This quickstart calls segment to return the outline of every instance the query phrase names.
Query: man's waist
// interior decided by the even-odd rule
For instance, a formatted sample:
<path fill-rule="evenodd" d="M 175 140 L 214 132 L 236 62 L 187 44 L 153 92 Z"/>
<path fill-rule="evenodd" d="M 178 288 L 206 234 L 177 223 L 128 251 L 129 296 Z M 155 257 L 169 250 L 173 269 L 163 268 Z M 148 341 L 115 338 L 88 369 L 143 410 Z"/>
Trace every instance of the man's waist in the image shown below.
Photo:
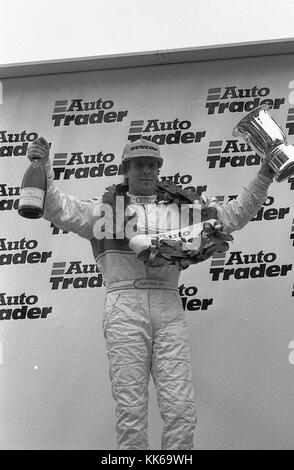
<path fill-rule="evenodd" d="M 109 283 L 106 287 L 107 292 L 111 292 L 115 290 L 126 289 L 156 289 L 173 290 L 178 291 L 178 287 L 177 283 L 158 278 L 141 278 L 139 279 L 129 280 L 125 280 Z"/>

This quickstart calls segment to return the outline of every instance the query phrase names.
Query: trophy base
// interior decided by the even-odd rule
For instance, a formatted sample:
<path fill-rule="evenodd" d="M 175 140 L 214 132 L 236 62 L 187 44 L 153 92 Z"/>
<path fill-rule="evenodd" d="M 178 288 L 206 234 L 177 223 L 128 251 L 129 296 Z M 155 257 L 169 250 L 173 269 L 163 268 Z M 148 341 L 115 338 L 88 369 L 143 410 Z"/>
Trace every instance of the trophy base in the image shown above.
<path fill-rule="evenodd" d="M 286 165 L 284 169 L 282 168 L 281 167 L 280 171 L 276 174 L 275 179 L 277 182 L 282 182 L 288 179 L 292 176 L 294 176 L 294 162 L 290 162 L 292 163 Z"/>
<path fill-rule="evenodd" d="M 273 150 L 269 164 L 275 173 L 275 179 L 278 183 L 286 180 L 294 174 L 294 146 L 290 145 L 281 144 Z"/>

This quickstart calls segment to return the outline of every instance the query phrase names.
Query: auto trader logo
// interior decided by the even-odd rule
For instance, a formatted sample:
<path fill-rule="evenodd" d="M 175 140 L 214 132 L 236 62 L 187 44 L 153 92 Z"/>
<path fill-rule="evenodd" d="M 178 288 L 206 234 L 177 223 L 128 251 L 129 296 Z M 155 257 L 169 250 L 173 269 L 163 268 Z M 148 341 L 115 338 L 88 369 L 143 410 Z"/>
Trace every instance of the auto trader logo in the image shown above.
<path fill-rule="evenodd" d="M 85 154 L 82 152 L 71 152 L 70 154 L 64 153 L 55 153 L 53 157 L 53 161 L 54 179 L 57 180 L 63 179 L 65 180 L 73 178 L 77 179 L 92 178 L 106 176 L 115 176 L 123 174 L 121 164 L 118 165 L 113 162 L 116 156 L 112 153 L 104 153 L 100 151 L 95 154 Z"/>
<path fill-rule="evenodd" d="M 11 133 L 5 130 L 0 130 L 0 157 L 14 157 L 25 156 L 27 152 L 28 146 L 33 141 L 38 138 L 38 133 L 34 132 L 35 131 L 29 132 L 25 130 L 15 133 Z"/>
<path fill-rule="evenodd" d="M 59 100 L 55 102 L 54 113 L 61 113 L 66 112 L 66 111 L 68 100 Z"/>
<path fill-rule="evenodd" d="M 5 320 L 33 319 L 47 319 L 48 314 L 52 313 L 53 306 L 44 306 L 39 304 L 39 299 L 37 295 L 32 294 L 28 295 L 24 292 L 22 294 L 12 295 L 7 295 L 6 292 L 0 292 L 0 321 Z"/>
<path fill-rule="evenodd" d="M 48 259 L 52 257 L 52 251 L 39 251 L 38 245 L 38 241 L 33 239 L 29 240 L 23 238 L 19 240 L 15 240 L 11 241 L 4 238 L 0 238 L 0 266 L 16 265 L 25 264 L 47 263 Z"/>
<path fill-rule="evenodd" d="M 0 184 L 0 211 L 5 211 L 16 210 L 18 209 L 20 192 L 21 187 L 10 187 L 6 184 Z"/>
<path fill-rule="evenodd" d="M 105 100 L 98 98 L 97 100 L 88 102 L 80 98 L 75 98 L 70 100 L 57 100 L 54 105 L 52 119 L 54 123 L 54 127 L 76 125 L 78 126 L 92 124 L 113 123 L 122 122 L 128 114 L 128 110 L 114 110 L 114 101 L 109 99 Z"/>
<path fill-rule="evenodd" d="M 261 157 L 256 154 L 248 144 L 243 142 L 239 143 L 238 140 L 228 140 L 224 141 L 211 141 L 209 144 L 207 159 L 209 169 L 214 168 L 224 168 L 228 166 L 233 167 L 242 167 L 247 166 L 260 165 Z"/>
<path fill-rule="evenodd" d="M 196 131 L 191 128 L 192 122 L 188 120 L 180 120 L 176 118 L 172 121 L 160 121 L 159 119 L 139 120 L 131 121 L 128 138 L 131 143 L 142 138 L 153 142 L 159 145 L 170 144 L 180 144 L 178 143 L 187 144 L 198 143 L 206 135 L 206 131 Z"/>
<path fill-rule="evenodd" d="M 238 88 L 236 84 L 232 86 L 208 88 L 208 90 L 205 107 L 208 109 L 208 115 L 221 114 L 228 112 L 234 113 L 239 112 L 248 112 L 263 104 L 267 104 L 274 109 L 279 109 L 285 102 L 285 98 L 270 98 L 270 88 L 266 87 L 259 87 L 256 85 L 250 88 Z"/>
<path fill-rule="evenodd" d="M 288 130 L 288 135 L 293 135 L 294 133 L 294 108 L 289 108 L 288 111 L 287 118 L 286 127 Z"/>
<path fill-rule="evenodd" d="M 242 251 L 230 252 L 226 261 L 227 252 L 217 253 L 213 255 L 211 262 L 210 274 L 212 275 L 212 281 L 225 281 L 233 279 L 236 280 L 257 279 L 267 277 L 287 276 L 292 269 L 293 265 L 291 264 L 273 264 L 277 259 L 277 254 L 273 252 L 265 253 L 262 250 L 257 253 L 244 254 Z"/>
<path fill-rule="evenodd" d="M 288 180 L 289 185 L 290 183 L 290 190 L 294 190 L 294 175 L 292 178 L 291 176 Z"/>
<path fill-rule="evenodd" d="M 293 218 L 292 226 L 291 230 L 290 239 L 293 240 L 293 247 L 294 245 L 294 220 Z"/>
<path fill-rule="evenodd" d="M 54 262 L 51 273 L 50 281 L 52 290 L 74 288 L 74 289 L 91 287 L 89 288 L 101 287 L 103 282 L 102 275 L 95 264 L 84 264 L 80 261 L 70 261 L 67 266 L 67 262 Z"/>
<path fill-rule="evenodd" d="M 198 288 L 195 286 L 185 286 L 185 284 L 181 284 L 179 287 L 179 294 L 181 298 L 183 309 L 189 311 L 200 311 L 198 310 L 207 311 L 213 304 L 213 298 L 204 298 L 204 299 L 196 297 L 198 293 Z"/>

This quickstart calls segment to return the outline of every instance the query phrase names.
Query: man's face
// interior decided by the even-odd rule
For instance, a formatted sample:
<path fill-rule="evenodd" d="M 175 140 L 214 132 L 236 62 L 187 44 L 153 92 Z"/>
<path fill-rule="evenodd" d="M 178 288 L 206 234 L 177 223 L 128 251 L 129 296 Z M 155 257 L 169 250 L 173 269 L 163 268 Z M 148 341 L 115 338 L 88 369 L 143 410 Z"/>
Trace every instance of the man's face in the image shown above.
<path fill-rule="evenodd" d="M 158 171 L 158 162 L 154 158 L 148 157 L 141 157 L 130 160 L 130 167 L 127 173 L 128 180 L 129 184 L 129 190 L 130 194 L 139 195 L 153 195 L 157 183 Z"/>

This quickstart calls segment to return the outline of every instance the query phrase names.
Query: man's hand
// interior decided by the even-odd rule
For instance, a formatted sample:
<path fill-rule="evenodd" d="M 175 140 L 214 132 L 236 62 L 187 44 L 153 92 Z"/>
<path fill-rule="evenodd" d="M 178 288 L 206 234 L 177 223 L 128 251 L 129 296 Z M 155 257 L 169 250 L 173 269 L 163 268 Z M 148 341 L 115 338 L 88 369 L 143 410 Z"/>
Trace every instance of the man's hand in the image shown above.
<path fill-rule="evenodd" d="M 273 171 L 269 165 L 269 162 L 267 158 L 264 158 L 262 161 L 262 163 L 260 169 L 258 173 L 268 178 L 273 180 L 275 175 L 274 171 Z"/>
<path fill-rule="evenodd" d="M 34 140 L 32 144 L 29 146 L 28 151 L 28 157 L 31 162 L 34 158 L 38 158 L 41 159 L 45 163 L 49 158 L 50 144 L 49 146 L 48 142 L 42 137 L 39 138 Z"/>

